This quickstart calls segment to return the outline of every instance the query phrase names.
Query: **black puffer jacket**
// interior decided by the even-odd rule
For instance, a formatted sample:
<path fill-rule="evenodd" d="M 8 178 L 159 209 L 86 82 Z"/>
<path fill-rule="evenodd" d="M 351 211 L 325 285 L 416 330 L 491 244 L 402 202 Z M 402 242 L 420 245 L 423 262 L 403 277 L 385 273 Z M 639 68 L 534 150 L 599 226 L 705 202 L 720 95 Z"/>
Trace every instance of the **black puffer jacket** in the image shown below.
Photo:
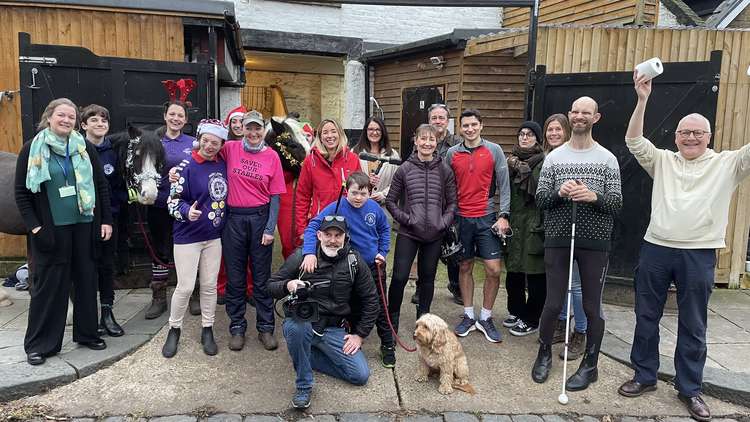
<path fill-rule="evenodd" d="M 397 170 L 391 183 L 391 187 L 386 200 L 387 209 L 399 224 L 399 233 L 422 242 L 429 242 L 443 237 L 445 230 L 452 224 L 456 207 L 456 188 L 454 174 L 442 158 L 438 157 L 428 162 L 420 161 L 415 153 Z M 401 198 L 405 193 L 405 200 L 403 206 L 399 207 L 397 203 Z"/>
<path fill-rule="evenodd" d="M 347 242 L 335 258 L 330 258 L 321 252 L 319 246 L 316 253 L 318 264 L 316 270 L 311 274 L 306 273 L 299 279 L 309 282 L 313 285 L 325 281 L 332 281 L 328 287 L 312 288 L 310 298 L 318 302 L 321 320 L 333 321 L 346 319 L 352 321 L 351 314 L 358 314 L 358 319 L 352 329 L 352 333 L 364 338 L 369 334 L 373 327 L 379 311 L 378 297 L 369 267 L 357 252 Z M 300 273 L 300 266 L 303 260 L 302 251 L 300 247 L 287 259 L 279 270 L 270 277 L 267 289 L 270 295 L 277 300 L 289 295 L 286 285 L 290 280 L 297 279 Z M 351 268 L 349 257 L 351 253 L 355 256 L 356 268 Z M 355 302 L 360 309 L 351 309 Z"/>

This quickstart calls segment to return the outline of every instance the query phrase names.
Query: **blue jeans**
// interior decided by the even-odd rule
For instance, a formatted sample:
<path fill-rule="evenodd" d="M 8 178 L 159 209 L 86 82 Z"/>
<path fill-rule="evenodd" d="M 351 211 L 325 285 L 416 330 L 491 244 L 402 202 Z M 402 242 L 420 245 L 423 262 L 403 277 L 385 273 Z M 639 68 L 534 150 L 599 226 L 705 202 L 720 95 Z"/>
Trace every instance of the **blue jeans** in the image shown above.
<path fill-rule="evenodd" d="M 581 280 L 577 261 L 574 260 L 573 271 L 571 294 L 572 298 L 572 309 L 574 313 L 575 330 L 580 333 L 586 333 L 587 327 L 587 319 L 583 308 L 582 297 Z M 564 321 L 566 320 L 567 312 L 567 295 L 564 301 L 562 310 L 559 316 L 559 320 Z"/>
<path fill-rule="evenodd" d="M 302 322 L 287 317 L 283 323 L 283 331 L 289 353 L 294 365 L 296 376 L 295 384 L 297 389 L 311 389 L 313 385 L 313 369 L 320 372 L 356 385 L 365 385 L 369 377 L 369 368 L 364 354 L 360 348 L 354 355 L 348 355 L 343 352 L 343 347 L 345 343 L 344 337 L 347 333 L 342 327 L 329 327 L 324 329 L 322 337 L 315 333 L 310 322 Z"/>
<path fill-rule="evenodd" d="M 666 247 L 644 242 L 641 248 L 634 281 L 635 287 L 635 304 L 636 324 L 630 358 L 635 370 L 635 381 L 644 384 L 656 384 L 659 365 L 659 323 L 662 316 L 669 286 L 673 280 L 677 289 L 678 323 L 677 341 L 674 362 L 676 372 L 675 383 L 678 392 L 688 397 L 694 397 L 701 393 L 702 378 L 707 354 L 706 338 L 707 316 L 707 308 L 714 281 L 714 269 L 716 261 L 715 249 L 679 249 Z"/>

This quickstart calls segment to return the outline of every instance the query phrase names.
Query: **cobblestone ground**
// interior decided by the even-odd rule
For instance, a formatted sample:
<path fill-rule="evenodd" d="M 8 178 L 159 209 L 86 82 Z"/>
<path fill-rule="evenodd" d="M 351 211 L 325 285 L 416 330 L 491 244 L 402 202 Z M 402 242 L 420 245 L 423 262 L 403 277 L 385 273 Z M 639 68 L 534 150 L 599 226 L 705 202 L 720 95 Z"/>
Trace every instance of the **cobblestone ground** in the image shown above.
<path fill-rule="evenodd" d="M 264 422 L 297 421 L 304 420 L 326 422 L 481 422 L 694 422 L 692 418 L 674 417 L 662 417 L 644 418 L 612 416 L 608 415 L 600 416 L 563 414 L 557 415 L 535 415 L 531 414 L 517 415 L 486 414 L 457 412 L 449 412 L 442 414 L 386 413 L 351 413 L 314 415 L 301 412 L 292 411 L 288 413 L 279 415 L 251 415 L 229 414 L 201 415 L 191 414 L 166 416 L 151 418 L 144 418 L 137 415 L 117 416 L 111 416 L 103 418 L 76 418 L 72 419 L 58 418 L 52 419 L 74 422 Z M 735 418 L 714 418 L 712 422 L 750 422 L 750 416 L 739 416 Z M 50 420 L 43 417 L 34 417 L 28 420 L 39 422 Z M 1 415 L 6 418 L 11 415 Z"/>

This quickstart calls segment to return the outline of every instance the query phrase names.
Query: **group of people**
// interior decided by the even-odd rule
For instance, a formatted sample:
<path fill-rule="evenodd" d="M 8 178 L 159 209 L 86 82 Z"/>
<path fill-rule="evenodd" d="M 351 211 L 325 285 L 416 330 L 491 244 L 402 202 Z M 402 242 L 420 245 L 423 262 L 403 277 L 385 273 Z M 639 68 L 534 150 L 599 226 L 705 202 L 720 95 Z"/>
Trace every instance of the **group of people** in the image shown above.
<path fill-rule="evenodd" d="M 229 350 L 241 350 L 245 343 L 247 299 L 255 299 L 258 340 L 268 350 L 276 349 L 274 299 L 285 299 L 283 333 L 296 373 L 295 408 L 309 407 L 315 370 L 362 386 L 370 374 L 362 349 L 362 340 L 377 326 L 382 366 L 392 368 L 396 363 L 395 347 L 405 287 L 415 260 L 417 269 L 416 318 L 431 311 L 437 269 L 449 232 L 454 231 L 461 247 L 446 259 L 450 291 L 464 310 L 453 332 L 463 338 L 476 329 L 491 343 L 503 341 L 492 315 L 505 263 L 508 314 L 501 322 L 515 337 L 539 333 L 539 349 L 530 371 L 534 382 L 546 382 L 552 365 L 552 344 L 567 339 L 567 309 L 572 307 L 575 324 L 569 344 L 568 359 L 584 356 L 577 371 L 565 383 L 569 391 L 583 390 L 598 379 L 598 361 L 605 325 L 601 303 L 615 218 L 623 205 L 618 159 L 592 137 L 592 128 L 601 117 L 595 100 L 583 96 L 572 103 L 569 113 L 551 115 L 542 126 L 530 120 L 519 125 L 517 141 L 507 157 L 499 145 L 483 137 L 480 111 L 464 110 L 458 118 L 459 137 L 449 131 L 450 109 L 442 103 L 430 106 L 427 121 L 414 132 L 414 151 L 401 151 L 405 162 L 391 146 L 384 121 L 375 117 L 368 119 L 353 149 L 337 121 L 325 118 L 315 129 L 308 123 L 294 121 L 306 137 L 303 156 L 293 159 L 264 141 L 271 127 L 257 111 L 233 110 L 225 121 L 202 120 L 195 139 L 183 133 L 188 113 L 186 105 L 174 101 L 165 107 L 162 141 L 167 157 L 156 205 L 149 207 L 148 219 L 156 252 L 152 277 L 153 301 L 148 318 L 165 312 L 168 265 L 173 256 L 178 282 L 171 300 L 169 330 L 162 352 L 168 359 L 177 353 L 183 318 L 193 292 L 199 290 L 203 350 L 210 356 L 218 352 L 212 329 L 218 296 L 230 318 Z M 706 355 L 706 311 L 713 283 L 716 248 L 723 247 L 730 198 L 738 183 L 750 173 L 750 147 L 717 153 L 707 148 L 711 134 L 710 121 L 695 113 L 682 118 L 675 131 L 676 152 L 657 149 L 643 134 L 643 118 L 652 82 L 637 73 L 633 76 L 638 102 L 629 123 L 625 144 L 654 181 L 651 216 L 635 276 L 637 322 L 631 357 L 636 375 L 618 389 L 622 395 L 633 398 L 656 388 L 660 317 L 671 281 L 678 287 L 679 328 L 675 363 L 679 396 L 695 419 L 708 420 L 711 413 L 699 394 Z M 74 341 L 94 349 L 107 347 L 97 330 L 96 273 L 100 281 L 102 334 L 123 334 L 111 313 L 111 251 L 97 245 L 111 243 L 113 217 L 122 199 L 116 186 L 107 183 L 106 138 L 107 109 L 90 105 L 80 122 L 86 138 L 77 131 L 78 109 L 68 99 L 53 100 L 43 114 L 38 135 L 21 150 L 16 181 L 16 199 L 29 231 L 35 270 L 25 347 L 30 364 L 39 364 L 60 350 L 67 299 L 74 280 Z M 479 312 L 474 309 L 474 259 L 480 258 L 486 272 Z M 272 274 L 271 257 L 277 229 L 286 262 Z M 226 294 L 217 295 L 217 278 L 226 272 Z M 393 247 L 392 279 L 387 283 L 386 257 Z M 569 271 L 572 275 L 571 306 L 565 306 Z M 314 301 L 314 319 L 297 308 Z M 391 222 L 396 225 L 396 241 L 391 243 Z M 570 250 L 575 219 L 575 248 Z"/>

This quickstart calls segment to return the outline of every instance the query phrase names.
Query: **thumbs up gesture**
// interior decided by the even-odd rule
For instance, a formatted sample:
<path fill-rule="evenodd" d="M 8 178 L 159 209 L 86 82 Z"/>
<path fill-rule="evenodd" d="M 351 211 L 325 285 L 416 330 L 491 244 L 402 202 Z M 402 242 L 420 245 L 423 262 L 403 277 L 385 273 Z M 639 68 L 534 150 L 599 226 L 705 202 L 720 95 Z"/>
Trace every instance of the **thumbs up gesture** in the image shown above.
<path fill-rule="evenodd" d="M 199 219 L 203 212 L 197 209 L 198 203 L 196 200 L 191 206 L 188 213 L 188 219 L 191 221 L 195 221 Z"/>

